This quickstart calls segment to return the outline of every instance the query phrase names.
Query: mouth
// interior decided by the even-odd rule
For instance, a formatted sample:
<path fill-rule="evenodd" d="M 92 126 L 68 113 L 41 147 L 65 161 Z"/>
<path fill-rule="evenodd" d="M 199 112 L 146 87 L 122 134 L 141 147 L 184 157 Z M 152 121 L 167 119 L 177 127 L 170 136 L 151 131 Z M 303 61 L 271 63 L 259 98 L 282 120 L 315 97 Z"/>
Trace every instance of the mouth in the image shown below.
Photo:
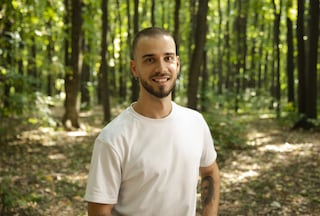
<path fill-rule="evenodd" d="M 163 84 L 170 80 L 170 77 L 168 76 L 163 76 L 159 77 L 156 77 L 152 78 L 152 82 L 153 81 L 159 84 Z"/>

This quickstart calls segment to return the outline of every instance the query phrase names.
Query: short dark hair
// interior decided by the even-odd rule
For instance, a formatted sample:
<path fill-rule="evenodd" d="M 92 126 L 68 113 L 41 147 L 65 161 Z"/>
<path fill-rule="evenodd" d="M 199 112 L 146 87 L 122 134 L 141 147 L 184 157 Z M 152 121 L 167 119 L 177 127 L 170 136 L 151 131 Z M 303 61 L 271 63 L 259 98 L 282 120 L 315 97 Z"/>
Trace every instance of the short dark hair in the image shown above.
<path fill-rule="evenodd" d="M 134 59 L 134 52 L 135 52 L 138 41 L 143 37 L 152 37 L 162 35 L 170 36 L 174 41 L 174 38 L 169 32 L 164 29 L 157 27 L 149 27 L 144 29 L 143 29 L 136 34 L 133 40 L 131 54 L 131 59 Z"/>

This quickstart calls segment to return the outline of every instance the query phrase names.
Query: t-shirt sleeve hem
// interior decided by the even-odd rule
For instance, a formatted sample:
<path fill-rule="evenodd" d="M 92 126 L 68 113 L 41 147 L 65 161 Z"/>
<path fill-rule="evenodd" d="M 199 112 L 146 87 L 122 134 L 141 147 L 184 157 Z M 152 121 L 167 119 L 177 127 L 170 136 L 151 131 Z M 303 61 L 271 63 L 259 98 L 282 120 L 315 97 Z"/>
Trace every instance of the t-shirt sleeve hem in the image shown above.
<path fill-rule="evenodd" d="M 99 198 L 86 195 L 85 197 L 84 195 L 84 201 L 89 202 L 97 203 L 102 204 L 116 204 L 117 202 L 117 200 L 115 199 L 111 199 Z"/>
<path fill-rule="evenodd" d="M 200 167 L 207 167 L 213 164 L 216 160 L 216 156 L 214 157 L 210 160 L 207 161 L 200 164 Z"/>

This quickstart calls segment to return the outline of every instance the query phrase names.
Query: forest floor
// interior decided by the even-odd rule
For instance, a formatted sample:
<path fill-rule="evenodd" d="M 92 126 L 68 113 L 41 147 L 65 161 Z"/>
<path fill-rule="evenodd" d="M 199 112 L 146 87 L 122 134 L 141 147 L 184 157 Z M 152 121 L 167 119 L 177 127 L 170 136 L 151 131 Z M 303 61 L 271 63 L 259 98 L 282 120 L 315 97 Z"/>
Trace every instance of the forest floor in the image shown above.
<path fill-rule="evenodd" d="M 247 123 L 249 129 L 246 135 L 248 148 L 241 150 L 228 150 L 226 159 L 222 161 L 218 160 L 221 173 L 221 190 L 220 215 L 300 215 L 320 215 L 320 134 L 315 132 L 297 131 L 292 131 L 277 124 L 274 119 L 266 118 L 248 118 Z M 65 131 L 60 128 L 40 127 L 35 129 L 14 127 L 10 136 L 0 138 L 0 215 L 65 216 L 81 216 L 86 215 L 86 205 L 83 201 L 85 187 L 93 143 L 101 127 L 101 117 L 96 113 L 102 113 L 99 109 L 92 112 L 81 112 L 81 118 L 84 125 L 82 130 L 72 131 Z"/>

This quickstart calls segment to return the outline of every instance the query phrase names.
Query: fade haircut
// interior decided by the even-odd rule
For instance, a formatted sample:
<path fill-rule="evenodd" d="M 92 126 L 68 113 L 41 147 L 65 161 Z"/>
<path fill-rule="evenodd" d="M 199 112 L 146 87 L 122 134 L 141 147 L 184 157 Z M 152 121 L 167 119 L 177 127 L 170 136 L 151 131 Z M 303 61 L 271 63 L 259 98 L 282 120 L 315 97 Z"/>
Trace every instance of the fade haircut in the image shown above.
<path fill-rule="evenodd" d="M 150 28 L 146 28 L 138 32 L 135 36 L 133 40 L 131 53 L 131 57 L 132 61 L 134 59 L 134 55 L 136 48 L 137 44 L 142 37 L 151 37 L 160 36 L 162 35 L 171 37 L 173 39 L 174 43 L 175 41 L 172 35 L 167 31 L 161 28 L 157 27 L 148 27 Z"/>

